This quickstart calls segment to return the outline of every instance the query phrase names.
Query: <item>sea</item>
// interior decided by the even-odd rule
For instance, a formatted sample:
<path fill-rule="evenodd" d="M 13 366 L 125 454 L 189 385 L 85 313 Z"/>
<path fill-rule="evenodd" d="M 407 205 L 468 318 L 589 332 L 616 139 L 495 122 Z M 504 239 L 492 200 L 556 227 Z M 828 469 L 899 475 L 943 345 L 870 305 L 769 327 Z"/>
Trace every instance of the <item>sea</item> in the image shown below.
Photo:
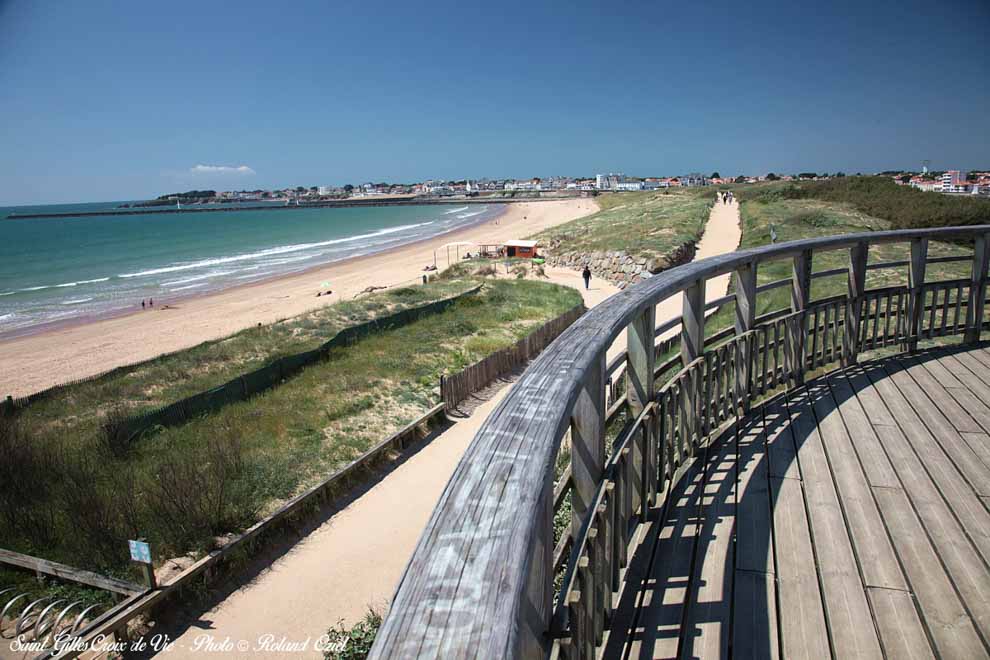
<path fill-rule="evenodd" d="M 439 235 L 491 219 L 502 211 L 502 205 L 492 204 L 242 210 L 207 213 L 124 215 L 114 213 L 124 202 L 65 205 L 0 207 L 0 337 L 22 336 L 56 324 L 88 318 L 99 318 L 139 309 L 142 300 L 153 299 L 157 307 L 179 299 L 280 276 L 348 258 L 370 254 Z M 10 214 L 47 213 L 91 213 L 106 211 L 104 215 L 51 218 L 7 219 Z"/>

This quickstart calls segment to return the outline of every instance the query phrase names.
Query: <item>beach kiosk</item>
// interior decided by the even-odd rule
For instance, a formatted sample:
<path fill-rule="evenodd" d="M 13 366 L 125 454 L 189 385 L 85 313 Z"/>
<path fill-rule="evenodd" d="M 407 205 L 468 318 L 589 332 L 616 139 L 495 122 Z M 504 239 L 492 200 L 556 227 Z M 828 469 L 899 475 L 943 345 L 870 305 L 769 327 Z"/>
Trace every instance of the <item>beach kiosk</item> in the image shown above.
<path fill-rule="evenodd" d="M 505 243 L 505 256 L 508 258 L 535 258 L 537 255 L 537 241 L 527 240 L 510 240 Z"/>

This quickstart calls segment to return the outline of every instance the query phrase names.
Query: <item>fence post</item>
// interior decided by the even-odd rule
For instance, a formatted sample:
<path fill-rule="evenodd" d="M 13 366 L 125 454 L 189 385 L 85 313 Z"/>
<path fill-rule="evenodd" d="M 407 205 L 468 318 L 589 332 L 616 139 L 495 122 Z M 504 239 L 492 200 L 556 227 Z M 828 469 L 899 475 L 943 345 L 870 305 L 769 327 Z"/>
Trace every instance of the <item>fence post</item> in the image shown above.
<path fill-rule="evenodd" d="M 681 354 L 682 364 L 685 368 L 704 353 L 705 323 L 705 295 L 706 279 L 700 279 L 683 291 L 683 302 L 681 343 Z M 685 417 L 688 448 L 693 454 L 694 442 L 698 428 L 698 406 L 699 402 L 698 387 L 700 380 L 689 373 L 686 391 L 686 407 L 689 412 Z"/>
<path fill-rule="evenodd" d="M 735 273 L 735 333 L 738 337 L 750 331 L 755 327 L 756 309 L 756 295 L 757 265 L 754 261 L 737 269 Z M 736 375 L 737 383 L 742 383 L 741 390 L 743 394 L 741 403 L 744 413 L 749 413 L 753 374 L 753 342 L 751 337 L 743 341 L 743 358 L 736 363 Z"/>
<path fill-rule="evenodd" d="M 906 349 L 913 352 L 917 349 L 924 309 L 924 302 L 925 298 L 924 287 L 926 272 L 928 245 L 928 238 L 914 238 L 911 243 L 911 256 L 909 268 L 909 301 L 907 334 L 908 338 Z"/>
<path fill-rule="evenodd" d="M 842 365 L 847 366 L 856 363 L 860 345 L 859 339 L 862 316 L 863 301 L 869 245 L 865 242 L 859 242 L 850 251 L 850 261 L 848 273 L 848 289 L 843 341 Z"/>
<path fill-rule="evenodd" d="M 789 370 L 795 385 L 800 385 L 804 383 L 805 357 L 805 347 L 807 332 L 807 317 L 805 311 L 810 300 L 810 292 L 812 261 L 812 250 L 805 250 L 793 258 L 792 275 L 791 308 L 793 313 L 799 313 L 795 320 L 788 324 L 787 331 L 790 335 L 790 344 L 791 350 Z"/>
<path fill-rule="evenodd" d="M 654 343 L 655 339 L 655 305 L 651 304 L 632 321 L 627 329 L 627 348 L 626 391 L 630 417 L 634 420 L 639 417 L 655 396 L 655 379 L 654 375 L 655 359 Z M 640 498 L 643 511 L 654 501 L 653 479 L 649 477 L 656 472 L 656 452 L 654 448 L 656 440 L 653 433 L 653 424 L 648 421 L 641 426 L 642 444 L 638 451 L 635 442 L 633 446 L 633 455 L 634 465 L 640 466 Z"/>
<path fill-rule="evenodd" d="M 964 343 L 974 343 L 979 341 L 983 324 L 986 293 L 987 286 L 988 264 L 990 264 L 990 234 L 984 234 L 974 239 L 974 254 L 965 328 Z"/>
<path fill-rule="evenodd" d="M 571 468 L 573 484 L 572 497 L 572 516 L 571 533 L 573 538 L 577 538 L 586 517 L 591 515 L 590 509 L 602 476 L 605 456 L 605 416 L 604 387 L 606 359 L 603 351 L 597 357 L 587 372 L 572 413 L 571 426 Z"/>

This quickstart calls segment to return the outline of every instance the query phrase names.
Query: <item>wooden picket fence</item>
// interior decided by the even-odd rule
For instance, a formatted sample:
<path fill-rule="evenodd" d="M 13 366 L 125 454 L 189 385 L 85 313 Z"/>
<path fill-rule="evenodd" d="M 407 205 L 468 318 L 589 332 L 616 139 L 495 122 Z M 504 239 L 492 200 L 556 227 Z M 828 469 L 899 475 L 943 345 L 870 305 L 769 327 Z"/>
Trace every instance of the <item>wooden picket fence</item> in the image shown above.
<path fill-rule="evenodd" d="M 447 409 L 451 410 L 468 397 L 486 387 L 500 377 L 520 367 L 537 355 L 587 310 L 582 303 L 545 324 L 511 346 L 498 351 L 456 374 L 441 377 L 441 397 Z"/>

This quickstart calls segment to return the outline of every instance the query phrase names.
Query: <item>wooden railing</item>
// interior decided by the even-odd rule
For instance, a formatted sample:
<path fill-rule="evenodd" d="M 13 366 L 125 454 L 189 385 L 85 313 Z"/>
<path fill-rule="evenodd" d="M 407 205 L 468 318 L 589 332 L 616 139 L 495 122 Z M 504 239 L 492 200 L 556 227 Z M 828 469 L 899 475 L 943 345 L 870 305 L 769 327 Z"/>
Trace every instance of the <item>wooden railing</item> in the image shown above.
<path fill-rule="evenodd" d="M 710 435 L 774 389 L 802 385 L 808 373 L 835 363 L 853 364 L 862 350 L 913 350 L 921 340 L 961 334 L 964 342 L 976 342 L 985 326 L 990 224 L 970 227 L 849 234 L 743 250 L 677 267 L 621 292 L 582 316 L 536 359 L 480 429 L 447 486 L 410 561 L 372 651 L 372 657 L 594 657 L 604 639 L 632 545 L 646 512 L 666 495 L 668 483 Z M 925 277 L 928 263 L 971 262 L 969 278 L 930 282 Z M 866 290 L 867 271 L 908 267 L 906 285 Z M 812 280 L 847 273 L 846 294 L 812 302 Z M 871 244 L 909 244 L 910 260 L 867 264 Z M 973 255 L 927 259 L 929 240 L 950 240 L 973 244 Z M 812 273 L 813 254 L 848 249 L 849 267 Z M 791 306 L 757 316 L 758 295 L 788 286 Z M 759 265 L 790 259 L 792 277 L 757 286 Z M 734 293 L 706 303 L 706 282 L 724 273 L 734 273 Z M 683 298 L 682 317 L 655 326 L 656 305 L 675 295 Z M 719 332 L 706 332 L 706 314 L 727 307 L 734 310 L 734 324 Z M 607 364 L 606 351 L 623 332 L 627 349 Z M 554 522 L 569 510 L 569 524 L 555 536 Z M 622 426 L 613 441 L 605 440 L 616 425 Z M 680 354 L 660 363 L 676 347 Z"/>

